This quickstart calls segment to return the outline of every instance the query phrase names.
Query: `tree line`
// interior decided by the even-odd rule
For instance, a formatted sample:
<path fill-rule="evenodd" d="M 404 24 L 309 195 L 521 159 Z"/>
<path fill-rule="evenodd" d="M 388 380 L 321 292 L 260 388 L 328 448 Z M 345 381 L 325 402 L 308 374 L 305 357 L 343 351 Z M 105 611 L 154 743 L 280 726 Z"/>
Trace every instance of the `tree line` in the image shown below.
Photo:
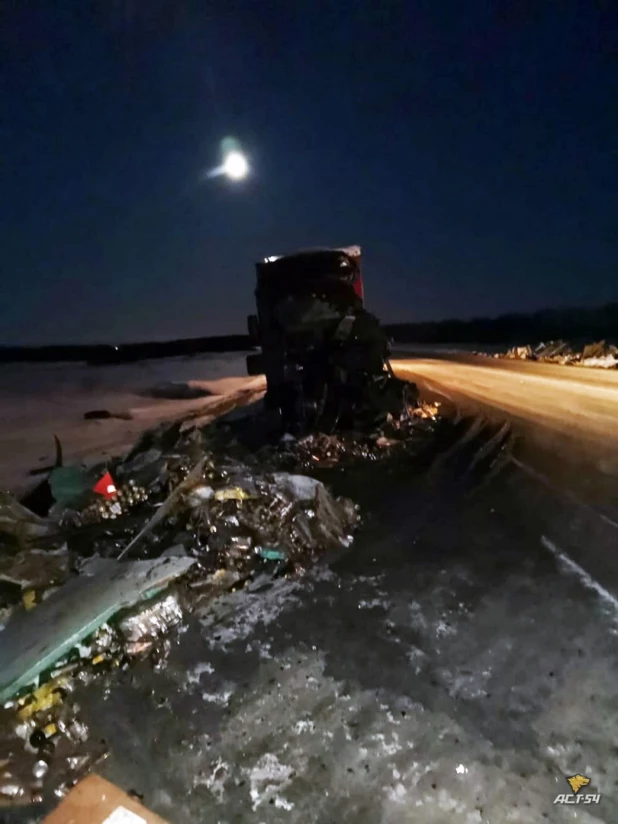
<path fill-rule="evenodd" d="M 563 339 L 573 342 L 589 342 L 603 339 L 614 342 L 618 339 L 618 301 L 594 308 L 545 309 L 529 314 L 511 313 L 492 318 L 482 317 L 468 320 L 450 319 L 432 322 L 391 324 L 385 327 L 388 333 L 395 341 L 415 343 L 470 343 L 511 345 Z"/>

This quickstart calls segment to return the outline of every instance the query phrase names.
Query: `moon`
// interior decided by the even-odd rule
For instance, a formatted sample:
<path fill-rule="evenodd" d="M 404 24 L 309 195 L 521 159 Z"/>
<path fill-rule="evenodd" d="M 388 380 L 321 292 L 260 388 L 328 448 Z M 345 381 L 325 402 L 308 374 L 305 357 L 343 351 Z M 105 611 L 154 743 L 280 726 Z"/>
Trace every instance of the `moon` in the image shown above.
<path fill-rule="evenodd" d="M 240 181 L 247 177 L 251 172 L 250 162 L 239 141 L 233 137 L 227 137 L 220 141 L 219 149 L 220 153 L 220 164 L 213 168 L 203 170 L 200 175 L 200 180 L 203 181 L 222 177 L 235 182 Z"/>
<path fill-rule="evenodd" d="M 247 176 L 249 169 L 248 161 L 245 155 L 241 152 L 237 150 L 233 150 L 228 152 L 224 158 L 222 166 L 223 173 L 231 180 L 241 180 Z"/>

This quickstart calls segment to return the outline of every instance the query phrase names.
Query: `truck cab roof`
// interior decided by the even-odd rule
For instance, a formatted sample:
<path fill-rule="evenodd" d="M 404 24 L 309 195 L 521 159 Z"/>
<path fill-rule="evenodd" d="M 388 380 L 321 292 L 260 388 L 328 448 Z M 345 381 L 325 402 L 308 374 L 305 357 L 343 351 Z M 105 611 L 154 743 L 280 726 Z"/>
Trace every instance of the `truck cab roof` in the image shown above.
<path fill-rule="evenodd" d="M 344 254 L 352 258 L 360 258 L 361 252 L 360 246 L 355 245 L 346 247 L 322 247 L 303 249 L 281 255 L 270 256 L 263 259 L 258 265 L 273 263 L 282 260 L 288 260 L 301 257 L 326 255 L 339 252 Z"/>
<path fill-rule="evenodd" d="M 359 246 L 307 249 L 286 255 L 269 257 L 256 264 L 257 276 L 257 286 L 256 297 L 261 296 L 270 301 L 277 300 L 289 295 L 312 294 L 332 295 L 335 299 L 354 303 L 358 299 L 363 300 L 361 269 L 361 250 Z"/>

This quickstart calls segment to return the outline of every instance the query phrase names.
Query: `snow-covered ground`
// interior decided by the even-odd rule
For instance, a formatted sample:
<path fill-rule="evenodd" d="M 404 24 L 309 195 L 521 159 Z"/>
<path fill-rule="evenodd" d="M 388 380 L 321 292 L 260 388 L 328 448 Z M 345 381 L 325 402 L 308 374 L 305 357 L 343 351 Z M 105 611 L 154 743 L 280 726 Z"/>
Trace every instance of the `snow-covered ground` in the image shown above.
<path fill-rule="evenodd" d="M 449 344 L 417 343 L 400 343 L 394 342 L 392 349 L 396 356 L 400 356 L 405 352 L 419 357 L 440 356 L 458 354 L 479 354 L 487 356 L 505 356 L 508 351 L 513 348 L 504 344 L 498 345 L 475 343 L 477 344 L 464 343 L 460 344 L 454 343 Z M 570 361 L 566 364 L 589 368 L 614 369 L 618 367 L 618 358 L 612 351 L 602 355 Z M 585 344 L 573 347 L 577 353 L 584 349 Z M 538 361 L 544 361 L 543 354 L 539 353 Z M 523 360 L 527 359 L 522 357 L 516 359 Z M 547 362 L 559 362 L 555 360 Z"/>
<path fill-rule="evenodd" d="M 62 443 L 65 462 L 96 460 L 121 453 L 129 447 L 141 432 L 159 422 L 203 410 L 205 414 L 225 396 L 247 388 L 263 386 L 263 378 L 247 378 L 244 353 L 219 353 L 107 366 L 90 366 L 80 363 L 22 364 L 0 364 L 0 488 L 20 492 L 38 480 L 28 473 L 53 462 L 55 453 L 54 434 Z M 92 409 L 131 415 L 131 419 L 85 420 L 83 415 Z"/>
<path fill-rule="evenodd" d="M 400 343 L 395 341 L 392 348 L 395 353 L 402 352 L 407 352 L 420 355 L 464 353 L 471 354 L 475 352 L 481 351 L 488 354 L 500 353 L 505 351 L 504 345 L 488 345 L 476 343 Z"/>

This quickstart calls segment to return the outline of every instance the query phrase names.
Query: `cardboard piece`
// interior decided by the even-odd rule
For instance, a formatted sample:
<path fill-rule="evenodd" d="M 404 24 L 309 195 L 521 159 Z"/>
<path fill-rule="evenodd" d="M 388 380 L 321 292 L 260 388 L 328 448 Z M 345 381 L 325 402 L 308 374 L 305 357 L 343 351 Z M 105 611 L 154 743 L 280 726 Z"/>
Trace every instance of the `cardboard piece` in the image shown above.
<path fill-rule="evenodd" d="M 75 786 L 52 813 L 44 819 L 43 824 L 169 824 L 132 798 L 119 788 L 97 775 L 92 774 Z"/>

